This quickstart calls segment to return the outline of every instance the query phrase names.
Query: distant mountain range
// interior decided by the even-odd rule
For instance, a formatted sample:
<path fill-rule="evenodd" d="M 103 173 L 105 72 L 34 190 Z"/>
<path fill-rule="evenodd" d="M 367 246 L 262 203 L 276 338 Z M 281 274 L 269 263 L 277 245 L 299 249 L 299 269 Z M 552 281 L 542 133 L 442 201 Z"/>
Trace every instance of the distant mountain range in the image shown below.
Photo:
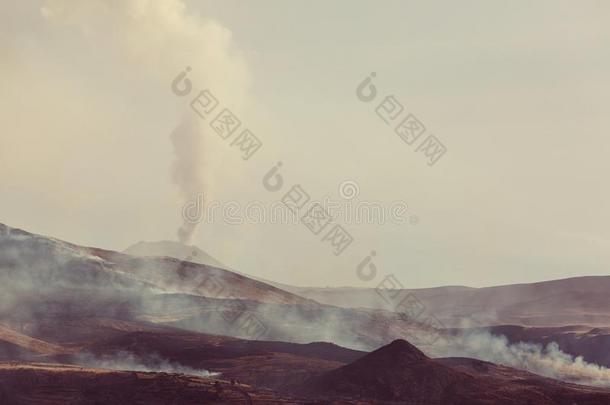
<path fill-rule="evenodd" d="M 587 276 L 525 284 L 518 284 L 479 288 L 460 286 L 447 286 L 417 289 L 404 289 L 402 293 L 413 293 L 428 311 L 434 314 L 446 327 L 468 327 L 511 324 L 532 327 L 559 327 L 582 324 L 594 327 L 605 327 L 610 325 L 610 276 Z M 329 287 L 298 287 L 255 278 L 280 289 L 320 303 L 345 308 L 360 307 L 374 309 L 393 310 L 392 306 L 381 298 L 375 288 Z M 211 256 L 199 248 L 182 246 L 177 242 L 141 242 L 129 248 L 124 252 L 149 256 L 167 256 L 183 259 L 193 252 L 198 254 L 189 261 L 223 267 Z"/>
<path fill-rule="evenodd" d="M 514 324 L 526 326 L 555 327 L 579 324 L 603 327 L 610 326 L 610 276 L 587 276 L 525 284 L 518 284 L 479 288 L 452 286 L 403 290 L 412 293 L 447 326 L 455 327 L 466 326 Z M 282 289 L 324 304 L 346 307 L 359 306 L 376 309 L 389 309 L 388 304 L 380 299 L 374 288 L 310 288 L 281 285 Z"/>

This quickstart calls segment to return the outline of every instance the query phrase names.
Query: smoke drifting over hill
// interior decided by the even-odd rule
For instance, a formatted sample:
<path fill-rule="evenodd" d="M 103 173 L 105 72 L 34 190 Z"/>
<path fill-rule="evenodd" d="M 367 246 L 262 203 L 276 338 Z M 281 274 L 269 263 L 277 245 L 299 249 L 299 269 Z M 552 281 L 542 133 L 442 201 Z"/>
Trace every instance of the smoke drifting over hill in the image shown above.
<path fill-rule="evenodd" d="M 529 371 L 536 374 L 564 381 L 593 386 L 610 387 L 610 369 L 594 364 L 586 362 L 582 357 L 575 357 L 560 350 L 558 345 L 554 342 L 544 346 L 536 344 L 522 342 L 511 344 L 505 336 L 497 336 L 483 330 L 476 330 L 462 333 L 445 339 L 439 339 L 430 352 L 434 357 L 469 357 L 509 366 Z"/>

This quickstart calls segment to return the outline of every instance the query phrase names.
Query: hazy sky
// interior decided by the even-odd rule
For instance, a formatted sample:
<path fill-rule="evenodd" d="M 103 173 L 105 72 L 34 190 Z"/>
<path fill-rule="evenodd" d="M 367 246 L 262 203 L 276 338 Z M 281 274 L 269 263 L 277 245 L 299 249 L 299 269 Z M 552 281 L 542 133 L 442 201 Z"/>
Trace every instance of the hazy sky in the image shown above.
<path fill-rule="evenodd" d="M 605 274 L 610 263 L 610 191 L 608 187 L 610 113 L 610 3 L 603 1 L 464 1 L 460 2 L 356 1 L 86 1 L 0 1 L 0 222 L 81 244 L 121 250 L 140 240 L 176 239 L 185 197 L 171 179 L 174 152 L 170 134 L 183 121 L 196 118 L 186 98 L 171 93 L 171 80 L 188 65 L 194 91 L 208 88 L 264 143 L 261 149 L 246 162 L 231 142 L 203 129 L 202 161 L 193 165 L 194 177 L 203 179 L 207 201 L 271 204 L 297 183 L 316 200 L 328 196 L 340 201 L 338 186 L 347 180 L 357 183 L 359 191 L 353 202 L 375 201 L 389 205 L 396 200 L 408 203 L 405 224 L 343 224 L 355 241 L 339 256 L 301 224 L 200 224 L 192 242 L 233 268 L 268 279 L 300 285 L 375 287 L 384 275 L 393 273 L 407 288 L 455 284 L 475 286 L 536 281 L 570 276 Z M 386 95 L 393 95 L 447 146 L 447 152 L 433 167 L 375 114 L 374 110 Z M 355 267 L 373 249 L 380 277 L 366 283 L 356 278 Z M 367 104 L 356 98 L 356 87 L 373 71 L 378 99 Z M 279 160 L 285 185 L 279 192 L 264 189 L 261 179 Z"/>

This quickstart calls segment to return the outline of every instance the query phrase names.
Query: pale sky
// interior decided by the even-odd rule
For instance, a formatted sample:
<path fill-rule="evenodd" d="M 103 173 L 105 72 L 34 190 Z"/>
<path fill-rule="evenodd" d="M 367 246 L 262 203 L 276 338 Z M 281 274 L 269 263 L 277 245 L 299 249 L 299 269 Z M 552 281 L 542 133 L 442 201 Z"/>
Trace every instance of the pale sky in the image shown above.
<path fill-rule="evenodd" d="M 207 134 L 203 146 L 204 164 L 194 169 L 205 179 L 206 196 L 217 201 L 273 203 L 293 184 L 300 184 L 315 199 L 338 198 L 338 185 L 347 180 L 358 183 L 357 201 L 407 202 L 407 217 L 417 216 L 418 224 L 343 224 L 355 241 L 338 257 L 303 225 L 202 223 L 192 241 L 231 268 L 271 280 L 299 285 L 376 287 L 378 281 L 363 282 L 355 276 L 356 265 L 374 249 L 380 274 L 394 274 L 406 288 L 452 285 L 480 286 L 536 281 L 582 275 L 606 275 L 610 260 L 610 191 L 608 187 L 610 133 L 610 3 L 603 1 L 420 1 L 294 1 L 14 1 L 0 0 L 0 222 L 84 245 L 121 250 L 140 240 L 176 239 L 184 198 L 170 176 L 174 155 L 170 134 L 183 119 L 196 117 L 185 99 L 172 94 L 170 83 L 188 65 L 194 90 L 209 88 L 264 144 L 247 162 L 229 142 Z M 448 147 L 446 153 L 433 167 L 375 114 L 375 107 L 385 95 L 393 95 Z M 368 105 L 356 98 L 356 87 L 373 71 L 379 97 Z M 262 177 L 280 160 L 284 191 L 273 193 L 263 188 Z"/>

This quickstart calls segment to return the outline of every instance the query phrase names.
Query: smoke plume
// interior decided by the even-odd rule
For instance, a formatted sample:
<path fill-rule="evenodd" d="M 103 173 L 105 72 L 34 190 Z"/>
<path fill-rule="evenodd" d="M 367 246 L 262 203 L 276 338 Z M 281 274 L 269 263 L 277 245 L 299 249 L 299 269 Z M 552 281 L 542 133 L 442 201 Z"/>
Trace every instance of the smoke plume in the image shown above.
<path fill-rule="evenodd" d="M 200 90 L 208 90 L 225 106 L 237 109 L 245 102 L 250 80 L 247 66 L 241 50 L 234 43 L 231 31 L 218 22 L 199 13 L 205 12 L 205 6 L 192 4 L 188 7 L 183 0 L 129 0 L 119 1 L 93 0 L 85 2 L 70 0 L 45 0 L 39 10 L 52 39 L 59 35 L 62 40 L 56 46 L 63 51 L 64 43 L 75 43 L 93 52 L 78 56 L 80 63 L 90 63 L 96 73 L 93 77 L 101 76 L 109 80 L 100 86 L 105 90 L 109 86 L 119 89 L 114 98 L 104 106 L 113 113 L 96 111 L 96 116 L 103 117 L 104 126 L 108 126 L 109 117 L 124 115 L 124 100 L 147 98 L 145 103 L 130 103 L 130 116 L 143 116 L 155 123 L 154 128 L 165 128 L 170 122 L 181 122 L 171 133 L 174 155 L 171 177 L 179 192 L 182 206 L 196 212 L 204 207 L 193 207 L 188 204 L 199 204 L 199 194 L 208 193 L 218 152 L 207 145 L 203 148 L 202 128 L 207 128 L 209 122 L 199 124 L 202 119 L 188 106 Z M 178 239 L 183 243 L 189 242 L 197 226 L 199 215 L 190 216 L 183 221 L 178 230 Z M 169 90 L 173 79 L 188 66 L 189 89 L 178 97 Z M 145 132 L 149 123 L 145 122 L 132 129 L 118 128 L 108 132 L 122 135 L 126 139 L 134 139 L 132 132 Z M 145 165 L 147 156 L 142 156 L 140 163 Z M 89 72 L 89 66 L 80 69 Z M 16 83 L 30 80 L 15 80 Z M 70 70 L 68 76 L 76 73 Z M 99 67 L 102 60 L 104 68 Z M 54 116 L 53 121 L 60 120 Z"/>
<path fill-rule="evenodd" d="M 173 146 L 175 157 L 172 166 L 172 179 L 179 189 L 181 194 L 185 201 L 182 213 L 182 224 L 179 228 L 177 234 L 179 241 L 184 244 L 188 244 L 191 240 L 203 213 L 202 198 L 206 185 L 204 176 L 203 139 L 198 123 L 193 119 L 186 118 L 170 135 Z"/>
<path fill-rule="evenodd" d="M 493 335 L 487 331 L 476 330 L 464 332 L 456 336 L 438 340 L 430 354 L 436 357 L 469 357 L 504 365 L 528 371 L 539 375 L 573 383 L 596 386 L 610 387 L 610 369 L 591 363 L 586 362 L 581 356 L 576 357 L 562 352 L 556 342 L 552 342 L 546 346 L 524 342 L 510 344 L 506 337 Z"/>

